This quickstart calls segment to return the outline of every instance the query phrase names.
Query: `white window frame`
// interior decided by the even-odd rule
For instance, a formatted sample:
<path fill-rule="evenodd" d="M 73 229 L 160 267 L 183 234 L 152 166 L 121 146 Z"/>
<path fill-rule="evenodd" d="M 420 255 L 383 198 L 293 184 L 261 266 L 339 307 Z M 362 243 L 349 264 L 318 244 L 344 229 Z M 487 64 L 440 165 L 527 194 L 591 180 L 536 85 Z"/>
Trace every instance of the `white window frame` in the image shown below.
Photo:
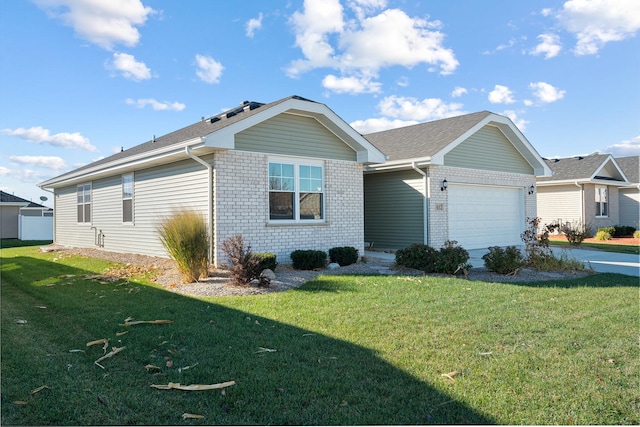
<path fill-rule="evenodd" d="M 294 199 L 293 203 L 294 215 L 294 219 L 271 219 L 269 196 L 267 196 L 267 216 L 268 224 L 276 225 L 293 224 L 301 225 L 304 224 L 323 224 L 327 223 L 326 214 L 327 197 L 326 190 L 326 185 L 325 162 L 321 160 L 313 159 L 286 157 L 269 157 L 267 160 L 267 185 L 266 183 L 267 195 L 271 192 L 269 180 L 270 176 L 270 164 L 275 163 L 293 165 L 294 171 Z M 322 175 L 322 187 L 320 192 L 310 192 L 317 193 L 322 195 L 322 208 L 321 219 L 300 219 L 300 193 L 310 193 L 306 191 L 300 191 L 300 166 L 305 166 L 320 167 Z"/>
<path fill-rule="evenodd" d="M 134 224 L 134 217 L 135 219 L 134 210 L 134 200 L 135 194 L 134 185 L 135 181 L 134 177 L 134 173 L 128 173 L 122 175 L 121 181 L 122 199 L 121 207 L 122 211 L 122 223 L 125 224 L 130 225 Z M 131 205 L 131 220 L 127 221 L 125 219 L 125 212 L 124 205 L 125 201 L 130 201 Z M 130 197 L 126 197 L 125 190 L 125 179 L 130 177 L 131 188 L 131 192 Z"/>
<path fill-rule="evenodd" d="M 608 190 L 607 186 L 601 185 L 596 185 L 595 188 L 596 218 L 605 218 L 609 217 L 609 213 L 610 207 L 608 200 Z M 604 200 L 602 200 L 603 196 L 604 194 Z M 605 212 L 603 215 L 603 210 Z"/>
<path fill-rule="evenodd" d="M 76 194 L 76 216 L 77 224 L 91 224 L 93 215 L 92 214 L 92 183 L 88 182 L 77 185 Z M 82 221 L 78 221 L 78 209 L 81 205 L 83 214 Z M 89 212 L 89 221 L 86 221 L 86 213 L 87 205 Z M 82 190 L 82 201 L 80 201 L 78 196 Z M 88 186 L 88 195 L 86 191 Z"/>

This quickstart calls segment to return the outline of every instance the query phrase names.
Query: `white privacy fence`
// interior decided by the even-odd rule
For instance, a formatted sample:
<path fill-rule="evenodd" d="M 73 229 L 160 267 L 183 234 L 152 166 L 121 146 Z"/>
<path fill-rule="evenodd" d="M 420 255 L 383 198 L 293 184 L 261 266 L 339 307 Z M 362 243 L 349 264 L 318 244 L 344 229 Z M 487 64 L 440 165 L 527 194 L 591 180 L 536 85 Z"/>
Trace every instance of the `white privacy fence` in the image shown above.
<path fill-rule="evenodd" d="M 18 238 L 21 240 L 53 240 L 53 216 L 28 216 L 18 215 Z"/>

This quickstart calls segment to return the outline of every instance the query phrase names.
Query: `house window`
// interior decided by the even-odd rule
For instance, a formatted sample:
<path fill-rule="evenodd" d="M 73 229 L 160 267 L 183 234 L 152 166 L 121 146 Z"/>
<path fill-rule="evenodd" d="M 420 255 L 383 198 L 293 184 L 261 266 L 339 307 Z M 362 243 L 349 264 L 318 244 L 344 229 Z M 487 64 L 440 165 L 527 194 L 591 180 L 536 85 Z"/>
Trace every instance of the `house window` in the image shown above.
<path fill-rule="evenodd" d="M 596 216 L 597 217 L 608 217 L 608 201 L 607 186 L 596 186 L 595 191 Z"/>
<path fill-rule="evenodd" d="M 91 223 L 91 185 L 89 182 L 88 184 L 77 185 L 77 223 Z"/>
<path fill-rule="evenodd" d="M 133 174 L 127 174 L 122 176 L 122 221 L 125 223 L 129 223 L 133 222 L 133 197 L 134 193 L 133 182 Z"/>
<path fill-rule="evenodd" d="M 323 166 L 322 162 L 306 161 L 294 161 L 289 160 L 281 162 L 274 161 L 269 163 L 269 220 L 274 221 L 324 221 L 324 203 Z"/>

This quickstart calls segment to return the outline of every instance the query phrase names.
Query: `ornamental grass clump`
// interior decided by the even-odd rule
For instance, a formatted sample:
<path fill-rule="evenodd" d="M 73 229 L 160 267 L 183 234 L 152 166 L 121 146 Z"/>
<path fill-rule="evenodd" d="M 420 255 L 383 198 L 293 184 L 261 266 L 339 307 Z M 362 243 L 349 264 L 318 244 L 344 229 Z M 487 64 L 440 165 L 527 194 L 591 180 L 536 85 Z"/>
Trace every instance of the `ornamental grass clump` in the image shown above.
<path fill-rule="evenodd" d="M 189 283 L 197 282 L 201 277 L 208 275 L 208 260 L 209 240 L 206 223 L 198 213 L 191 211 L 179 211 L 162 221 L 158 228 L 161 241 L 168 253 L 177 263 L 178 269 L 183 276 L 183 283 Z"/>

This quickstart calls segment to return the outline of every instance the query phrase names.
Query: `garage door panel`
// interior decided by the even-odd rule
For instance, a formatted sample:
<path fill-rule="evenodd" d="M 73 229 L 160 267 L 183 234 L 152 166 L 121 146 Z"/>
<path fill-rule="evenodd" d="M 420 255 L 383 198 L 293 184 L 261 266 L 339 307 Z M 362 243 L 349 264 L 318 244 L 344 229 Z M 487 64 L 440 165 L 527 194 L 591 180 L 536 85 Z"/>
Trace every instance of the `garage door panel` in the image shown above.
<path fill-rule="evenodd" d="M 524 229 L 524 197 L 522 188 L 479 186 L 452 184 L 448 188 L 449 210 L 449 240 L 456 240 L 462 246 L 468 249 L 485 248 L 491 246 L 521 245 L 520 235 Z"/>

